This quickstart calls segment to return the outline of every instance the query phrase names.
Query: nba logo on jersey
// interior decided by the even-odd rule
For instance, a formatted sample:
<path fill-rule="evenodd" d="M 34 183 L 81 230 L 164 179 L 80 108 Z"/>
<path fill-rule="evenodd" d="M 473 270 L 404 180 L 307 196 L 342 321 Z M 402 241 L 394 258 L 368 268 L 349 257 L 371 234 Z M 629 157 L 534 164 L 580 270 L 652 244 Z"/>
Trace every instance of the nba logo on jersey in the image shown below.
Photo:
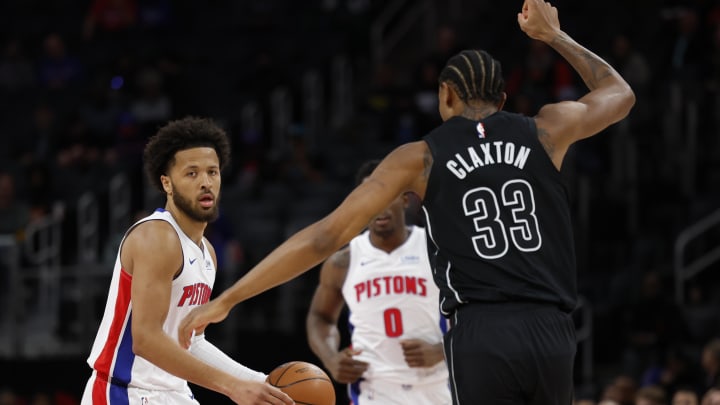
<path fill-rule="evenodd" d="M 484 127 L 482 123 L 478 123 L 476 128 L 478 133 L 478 137 L 482 139 L 486 137 L 485 131 Z"/>

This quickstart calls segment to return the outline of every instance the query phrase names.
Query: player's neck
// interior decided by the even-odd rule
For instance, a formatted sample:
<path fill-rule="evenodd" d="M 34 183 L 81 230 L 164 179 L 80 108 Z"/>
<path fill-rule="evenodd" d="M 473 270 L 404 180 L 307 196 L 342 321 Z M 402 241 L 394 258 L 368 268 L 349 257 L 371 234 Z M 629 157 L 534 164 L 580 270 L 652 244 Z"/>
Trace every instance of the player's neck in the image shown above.
<path fill-rule="evenodd" d="M 202 239 L 208 222 L 201 222 L 193 219 L 175 206 L 171 204 L 166 204 L 166 210 L 170 213 L 177 223 L 180 228 L 193 242 L 201 247 Z"/>
<path fill-rule="evenodd" d="M 403 245 L 409 236 L 409 230 L 407 226 L 402 226 L 395 231 L 387 234 L 375 233 L 370 233 L 370 241 L 373 246 L 388 253 L 392 252 L 400 246 Z"/>
<path fill-rule="evenodd" d="M 481 120 L 493 114 L 498 111 L 498 107 L 488 103 L 479 103 L 477 104 L 465 104 L 464 108 L 461 114 L 462 117 L 477 121 Z"/>

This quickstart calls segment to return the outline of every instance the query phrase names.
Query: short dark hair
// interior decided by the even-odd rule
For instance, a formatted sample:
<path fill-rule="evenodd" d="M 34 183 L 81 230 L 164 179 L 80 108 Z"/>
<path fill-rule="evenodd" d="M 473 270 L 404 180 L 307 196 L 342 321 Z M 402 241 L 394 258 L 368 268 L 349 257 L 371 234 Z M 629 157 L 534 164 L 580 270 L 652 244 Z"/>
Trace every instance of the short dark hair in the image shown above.
<path fill-rule="evenodd" d="M 230 143 L 225 131 L 210 119 L 191 116 L 169 122 L 158 130 L 156 134 L 152 136 L 145 147 L 143 155 L 145 172 L 150 183 L 162 192 L 163 188 L 160 177 L 167 174 L 170 165 L 174 162 L 175 154 L 179 151 L 197 147 L 212 147 L 216 152 L 219 159 L 220 171 L 230 162 Z"/>
<path fill-rule="evenodd" d="M 377 159 L 373 159 L 364 162 L 359 168 L 356 173 L 355 178 L 355 184 L 356 186 L 362 183 L 364 179 L 372 174 L 372 173 L 382 160 Z"/>
<path fill-rule="evenodd" d="M 483 50 L 464 50 L 450 58 L 439 74 L 439 83 L 445 82 L 452 86 L 462 101 L 467 102 L 474 100 L 488 101 L 494 103 L 501 102 L 505 85 L 500 62 L 495 59 L 487 52 Z"/>

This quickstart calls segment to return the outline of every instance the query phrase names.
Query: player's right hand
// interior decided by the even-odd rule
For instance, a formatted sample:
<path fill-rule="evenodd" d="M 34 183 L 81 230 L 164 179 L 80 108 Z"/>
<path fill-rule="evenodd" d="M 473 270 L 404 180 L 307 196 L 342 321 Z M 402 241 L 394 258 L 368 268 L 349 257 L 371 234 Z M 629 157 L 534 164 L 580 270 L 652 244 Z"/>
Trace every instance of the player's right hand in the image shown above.
<path fill-rule="evenodd" d="M 353 356 L 360 354 L 361 350 L 356 350 L 348 347 L 338 352 L 331 360 L 328 364 L 324 364 L 335 381 L 339 383 L 347 384 L 356 382 L 368 368 L 368 363 L 354 359 Z"/>
<path fill-rule="evenodd" d="M 180 323 L 178 330 L 178 339 L 181 346 L 187 349 L 190 347 L 192 338 L 196 331 L 203 331 L 208 324 L 220 322 L 226 318 L 230 309 L 221 301 L 216 298 L 192 310 Z"/>
<path fill-rule="evenodd" d="M 557 9 L 548 2 L 541 0 L 525 0 L 522 10 L 517 16 L 519 25 L 522 31 L 526 33 L 531 38 L 545 42 L 548 42 L 555 38 L 557 34 L 560 30 L 560 26 Z"/>
<path fill-rule="evenodd" d="M 235 385 L 231 389 L 226 395 L 237 404 L 246 405 L 265 405 L 269 404 L 280 405 L 292 405 L 296 403 L 284 392 L 268 383 L 254 381 L 242 380 L 242 382 Z"/>

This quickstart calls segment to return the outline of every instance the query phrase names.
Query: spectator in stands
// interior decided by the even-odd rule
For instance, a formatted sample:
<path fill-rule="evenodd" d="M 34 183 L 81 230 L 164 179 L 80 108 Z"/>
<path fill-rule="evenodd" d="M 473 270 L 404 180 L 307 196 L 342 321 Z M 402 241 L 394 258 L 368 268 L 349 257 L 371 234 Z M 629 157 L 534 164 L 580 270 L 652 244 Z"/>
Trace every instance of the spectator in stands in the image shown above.
<path fill-rule="evenodd" d="M 122 110 L 122 100 L 119 89 L 115 89 L 109 75 L 103 72 L 97 75 L 86 91 L 79 107 L 79 115 L 86 124 L 88 129 L 93 135 L 99 145 L 106 149 L 111 148 L 116 140 L 119 117 Z"/>
<path fill-rule="evenodd" d="M 674 393 L 672 398 L 671 405 L 699 405 L 699 400 L 697 392 L 693 388 L 689 387 L 682 387 L 677 389 Z"/>
<path fill-rule="evenodd" d="M 164 78 L 160 71 L 152 67 L 148 66 L 140 70 L 136 78 L 138 95 L 130 102 L 130 110 L 137 123 L 146 129 L 149 133 L 161 123 L 166 121 L 172 117 L 173 107 L 172 101 L 165 91 L 164 86 Z"/>
<path fill-rule="evenodd" d="M 280 151 L 280 155 L 277 156 L 276 164 L 278 168 L 278 178 L 283 182 L 292 187 L 301 188 L 305 185 L 311 183 L 321 183 L 327 181 L 324 169 L 325 163 L 322 155 L 309 145 L 306 139 L 307 135 L 304 128 L 300 125 L 296 125 L 290 128 L 290 133 L 286 150 Z"/>
<path fill-rule="evenodd" d="M 439 75 L 436 64 L 426 60 L 421 63 L 416 72 L 416 88 L 413 96 L 415 109 L 417 113 L 417 133 L 422 134 L 427 133 L 441 122 L 437 113 L 438 109 L 437 90 L 437 79 Z"/>
<path fill-rule="evenodd" d="M 466 47 L 459 40 L 456 27 L 446 24 L 438 26 L 436 33 L 435 45 L 427 57 L 427 60 L 434 64 L 438 72 L 442 71 L 446 63 L 449 58 L 463 50 Z"/>
<path fill-rule="evenodd" d="M 681 347 L 671 347 L 665 352 L 665 357 L 662 363 L 648 367 L 644 373 L 641 382 L 641 386 L 646 386 L 653 385 L 662 387 L 668 393 L 673 393 L 680 387 L 692 387 L 697 392 L 703 388 L 699 382 L 701 379 L 697 365 Z"/>
<path fill-rule="evenodd" d="M 660 274 L 656 271 L 649 271 L 643 275 L 638 298 L 624 313 L 624 328 L 627 332 L 627 338 L 623 356 L 625 371 L 638 378 L 647 365 L 661 363 L 666 356 L 666 352 L 670 347 L 686 343 L 689 339 L 688 327 L 680 308 L 668 298 Z"/>
<path fill-rule="evenodd" d="M 620 405 L 634 405 L 635 396 L 638 390 L 638 385 L 636 380 L 632 376 L 626 375 L 619 375 L 606 385 L 600 399 L 600 403 L 602 404 L 606 401 L 610 401 Z"/>
<path fill-rule="evenodd" d="M 54 107 L 45 101 L 40 101 L 34 106 L 34 110 L 31 113 L 31 119 L 27 126 L 23 125 L 18 132 L 19 136 L 10 137 L 5 144 L 5 145 L 12 156 L 8 156 L 23 165 L 28 165 L 34 162 L 43 162 L 54 158 L 57 133 L 59 123 L 58 120 L 58 115 Z"/>
<path fill-rule="evenodd" d="M 155 30 L 168 27 L 172 21 L 172 0 L 144 0 L 139 3 L 138 13 L 139 21 L 142 28 L 149 30 Z"/>
<path fill-rule="evenodd" d="M 82 79 L 83 73 L 83 66 L 79 59 L 67 53 L 65 41 L 61 35 L 57 33 L 51 33 L 46 36 L 43 43 L 43 53 L 38 65 L 40 83 L 45 89 L 52 90 L 64 90 L 76 84 Z"/>
<path fill-rule="evenodd" d="M 513 102 L 514 98 L 518 96 L 526 97 L 530 104 L 527 110 L 535 114 L 540 106 L 552 102 L 564 100 L 575 99 L 579 93 L 574 82 L 574 74 L 571 67 L 563 60 L 557 57 L 550 47 L 541 41 L 531 40 L 529 50 L 523 64 L 515 67 L 509 71 L 506 88 L 509 101 Z"/>
<path fill-rule="evenodd" d="M 629 36 L 623 33 L 618 33 L 613 38 L 612 42 L 611 53 L 608 59 L 613 61 L 614 66 L 618 66 L 618 69 L 621 74 L 628 82 L 635 91 L 645 92 L 650 84 L 651 77 L 651 71 L 645 55 L 635 48 L 635 44 Z"/>
<path fill-rule="evenodd" d="M 687 83 L 696 83 L 701 77 L 702 68 L 706 61 L 707 53 L 706 39 L 702 34 L 700 18 L 698 11 L 691 7 L 678 8 L 675 12 L 670 14 L 671 29 L 667 31 L 672 36 L 663 42 L 667 45 L 664 57 L 664 61 L 667 67 L 666 79 L 676 80 Z"/>
<path fill-rule="evenodd" d="M 32 87 L 36 84 L 35 68 L 32 62 L 25 53 L 21 41 L 16 38 L 11 38 L 6 43 L 0 58 L 0 89 L 12 93 Z"/>
<path fill-rule="evenodd" d="M 14 391 L 9 388 L 0 388 L 0 405 L 21 405 L 20 401 Z"/>
<path fill-rule="evenodd" d="M 99 30 L 104 33 L 113 34 L 124 31 L 134 26 L 137 22 L 138 16 L 137 5 L 135 0 L 95 0 L 90 4 L 90 8 L 86 16 L 83 29 L 83 33 L 86 39 L 93 39 Z"/>
<path fill-rule="evenodd" d="M 46 393 L 42 392 L 38 392 L 34 394 L 33 394 L 29 403 L 29 405 L 55 405 L 52 403 L 51 396 Z"/>
<path fill-rule="evenodd" d="M 25 167 L 26 191 L 27 198 L 26 199 L 30 209 L 30 215 L 31 221 L 38 219 L 50 214 L 52 204 L 55 197 L 50 172 L 46 162 L 38 161 L 30 164 Z"/>
<path fill-rule="evenodd" d="M 635 405 L 667 405 L 666 393 L 662 387 L 653 385 L 640 388 L 636 394 Z"/>
<path fill-rule="evenodd" d="M 705 393 L 701 402 L 701 405 L 720 405 L 720 388 L 711 388 Z"/>
<path fill-rule="evenodd" d="M 23 201 L 17 198 L 16 191 L 16 180 L 13 174 L 8 171 L 0 171 L 0 234 L 8 234 L 15 235 L 18 239 L 22 239 L 23 235 L 24 229 L 30 222 L 30 210 L 27 204 Z"/>
<path fill-rule="evenodd" d="M 701 365 L 704 375 L 703 385 L 705 390 L 713 388 L 720 388 L 720 338 L 715 338 L 705 344 L 702 351 L 701 358 Z"/>
<path fill-rule="evenodd" d="M 650 99 L 651 83 L 652 76 L 647 57 L 640 51 L 636 47 L 634 42 L 631 37 L 623 33 L 619 33 L 614 36 L 612 41 L 611 52 L 608 58 L 627 81 L 636 93 L 637 97 L 640 102 L 630 119 L 640 125 L 645 124 L 647 119 L 654 119 L 652 114 L 653 108 L 653 100 Z"/>

